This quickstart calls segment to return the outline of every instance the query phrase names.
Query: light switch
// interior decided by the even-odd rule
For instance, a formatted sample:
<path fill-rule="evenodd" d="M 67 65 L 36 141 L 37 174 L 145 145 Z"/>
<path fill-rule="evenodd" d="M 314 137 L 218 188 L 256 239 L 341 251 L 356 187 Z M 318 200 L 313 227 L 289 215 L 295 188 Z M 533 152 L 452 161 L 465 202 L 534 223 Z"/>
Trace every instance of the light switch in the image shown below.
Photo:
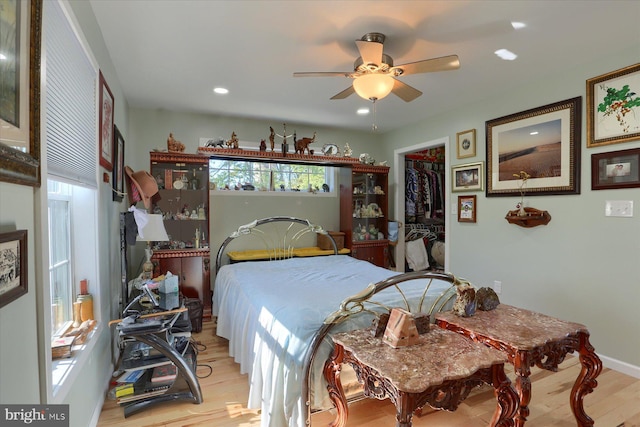
<path fill-rule="evenodd" d="M 606 201 L 605 206 L 605 216 L 620 217 L 633 217 L 633 201 L 627 200 L 618 200 L 614 201 Z"/>

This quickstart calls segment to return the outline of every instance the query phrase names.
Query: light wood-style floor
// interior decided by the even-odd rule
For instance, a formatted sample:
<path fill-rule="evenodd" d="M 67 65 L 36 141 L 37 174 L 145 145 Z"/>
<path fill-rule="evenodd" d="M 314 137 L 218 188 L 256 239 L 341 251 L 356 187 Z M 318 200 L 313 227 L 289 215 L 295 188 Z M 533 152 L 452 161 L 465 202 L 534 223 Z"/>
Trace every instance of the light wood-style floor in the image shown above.
<path fill-rule="evenodd" d="M 193 336 L 207 348 L 199 353 L 198 364 L 212 366 L 213 374 L 206 377 L 208 370 L 203 366 L 197 370 L 205 401 L 198 405 L 180 402 L 156 406 L 138 414 L 124 418 L 122 409 L 112 400 L 106 400 L 98 422 L 98 427 L 148 427 L 152 426 L 181 427 L 202 426 L 247 427 L 260 425 L 260 415 L 258 411 L 246 409 L 248 390 L 247 376 L 239 374 L 239 366 L 228 355 L 227 341 L 215 335 L 215 322 L 205 322 L 202 332 Z M 534 368 L 532 376 L 532 398 L 527 427 L 575 427 L 576 423 L 569 405 L 569 392 L 580 370 L 578 358 L 569 355 L 556 374 Z M 585 398 L 585 412 L 594 419 L 596 427 L 640 427 L 640 380 L 605 368 L 598 378 L 598 387 Z M 414 418 L 413 426 L 420 427 L 486 427 L 495 408 L 495 404 L 492 388 L 479 388 L 454 412 L 425 410 L 423 416 Z M 372 427 L 395 426 L 395 409 L 389 401 L 365 400 L 354 404 L 350 408 L 348 426 Z M 326 426 L 334 418 L 330 411 L 312 415 L 312 426 Z M 508 364 L 507 373 L 511 372 Z"/>

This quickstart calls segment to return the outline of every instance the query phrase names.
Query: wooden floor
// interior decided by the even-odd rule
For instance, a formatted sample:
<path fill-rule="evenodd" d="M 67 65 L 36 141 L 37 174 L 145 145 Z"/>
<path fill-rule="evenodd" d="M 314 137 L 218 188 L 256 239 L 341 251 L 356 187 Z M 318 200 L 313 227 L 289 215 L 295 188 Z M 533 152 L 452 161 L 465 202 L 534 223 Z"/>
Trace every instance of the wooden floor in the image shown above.
<path fill-rule="evenodd" d="M 205 321 L 202 333 L 192 335 L 205 346 L 199 353 L 198 364 L 203 366 L 197 370 L 205 402 L 198 405 L 180 402 L 156 406 L 138 414 L 124 418 L 122 409 L 112 400 L 107 399 L 100 415 L 98 427 L 137 427 L 160 426 L 174 427 L 201 426 L 247 427 L 260 425 L 260 415 L 258 411 L 246 409 L 248 390 L 247 376 L 239 374 L 239 366 L 228 355 L 227 341 L 215 336 L 215 323 Z M 605 368 L 598 378 L 598 387 L 585 398 L 585 411 L 595 422 L 595 427 L 640 427 L 640 380 Z M 569 406 L 569 392 L 580 370 L 580 365 L 577 358 L 569 356 L 555 374 L 534 368 L 532 376 L 532 397 L 527 427 L 575 427 L 576 423 Z M 479 388 L 454 412 L 426 410 L 423 416 L 414 418 L 414 427 L 486 427 L 495 408 L 495 404 L 492 388 Z M 395 426 L 395 409 L 389 401 L 365 400 L 351 405 L 348 425 L 366 427 Z M 328 411 L 312 415 L 312 426 L 327 426 L 334 415 Z M 204 365 L 213 367 L 213 374 L 208 376 L 209 370 Z"/>

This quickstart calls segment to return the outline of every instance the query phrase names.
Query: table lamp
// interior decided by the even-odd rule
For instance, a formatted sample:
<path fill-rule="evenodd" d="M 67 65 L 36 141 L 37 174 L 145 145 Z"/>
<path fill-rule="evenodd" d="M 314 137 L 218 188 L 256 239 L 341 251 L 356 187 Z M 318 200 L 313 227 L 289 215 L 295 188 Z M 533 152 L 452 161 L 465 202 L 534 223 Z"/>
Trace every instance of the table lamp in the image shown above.
<path fill-rule="evenodd" d="M 145 261 L 143 265 L 143 271 L 141 277 L 144 280 L 152 279 L 154 267 L 151 259 L 153 252 L 151 246 L 151 241 L 170 241 L 164 226 L 162 215 L 158 214 L 148 214 L 146 223 L 138 233 L 136 240 L 139 241 L 147 241 L 147 246 L 145 249 Z"/>

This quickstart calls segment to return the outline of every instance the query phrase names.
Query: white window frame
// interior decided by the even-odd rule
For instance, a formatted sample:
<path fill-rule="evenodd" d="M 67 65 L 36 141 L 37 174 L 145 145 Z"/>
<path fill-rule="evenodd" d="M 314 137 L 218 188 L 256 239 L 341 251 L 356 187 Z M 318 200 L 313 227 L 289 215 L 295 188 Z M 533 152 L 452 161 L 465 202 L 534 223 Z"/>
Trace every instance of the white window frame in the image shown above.
<path fill-rule="evenodd" d="M 41 142 L 41 170 L 44 181 L 36 193 L 36 239 L 36 252 L 40 255 L 39 266 L 36 270 L 36 279 L 40 284 L 37 290 L 37 309 L 44 315 L 38 316 L 38 334 L 42 350 L 39 354 L 41 387 L 40 393 L 41 403 L 56 404 L 63 403 L 82 369 L 91 359 L 91 354 L 101 335 L 108 332 L 100 316 L 100 294 L 99 273 L 98 216 L 99 192 L 97 188 L 84 187 L 77 182 L 69 182 L 75 189 L 71 198 L 71 238 L 74 263 L 72 270 L 72 286 L 77 289 L 79 280 L 86 278 L 89 283 L 89 290 L 94 300 L 94 316 L 98 324 L 83 345 L 74 346 L 72 358 L 52 360 L 51 343 L 52 338 L 51 309 L 51 298 L 49 274 L 48 192 L 46 182 L 48 178 L 46 132 L 47 107 L 44 102 L 41 111 Z M 79 30 L 80 26 L 64 0 L 58 0 L 58 5 L 62 10 L 95 71 L 95 104 L 96 124 L 98 120 L 98 69 L 97 62 L 88 48 L 88 43 Z M 42 37 L 43 48 L 41 86 L 42 100 L 46 99 L 47 88 L 46 71 L 46 38 Z M 98 183 L 99 168 L 96 167 L 95 183 Z M 63 178 L 51 176 L 55 180 L 65 182 Z M 95 137 L 97 142 L 98 130 L 95 125 Z M 95 158 L 98 163 L 98 152 L 96 148 Z"/>
<path fill-rule="evenodd" d="M 335 183 L 339 182 L 337 179 L 338 167 L 331 165 L 312 164 L 308 165 L 303 162 L 282 162 L 274 161 L 266 162 L 253 159 L 231 158 L 221 158 L 211 157 L 209 165 L 209 181 L 211 184 L 212 161 L 228 161 L 232 166 L 233 162 L 244 163 L 249 163 L 259 165 L 269 165 L 273 164 L 284 165 L 319 166 L 325 168 L 325 182 L 329 187 L 329 191 L 325 192 L 322 188 L 317 188 L 312 191 L 308 188 L 301 188 L 297 191 L 286 188 L 283 192 L 277 185 L 273 190 L 262 190 L 258 189 L 247 191 L 241 189 L 237 190 L 233 188 L 226 189 L 217 187 L 211 190 L 212 193 L 219 194 L 227 194 L 231 195 L 235 194 L 245 196 L 262 196 L 267 195 L 272 196 L 297 197 L 306 196 L 337 197 L 338 192 Z M 229 171 L 233 168 L 229 165 L 225 170 Z M 307 171 L 306 175 L 313 175 Z"/>

